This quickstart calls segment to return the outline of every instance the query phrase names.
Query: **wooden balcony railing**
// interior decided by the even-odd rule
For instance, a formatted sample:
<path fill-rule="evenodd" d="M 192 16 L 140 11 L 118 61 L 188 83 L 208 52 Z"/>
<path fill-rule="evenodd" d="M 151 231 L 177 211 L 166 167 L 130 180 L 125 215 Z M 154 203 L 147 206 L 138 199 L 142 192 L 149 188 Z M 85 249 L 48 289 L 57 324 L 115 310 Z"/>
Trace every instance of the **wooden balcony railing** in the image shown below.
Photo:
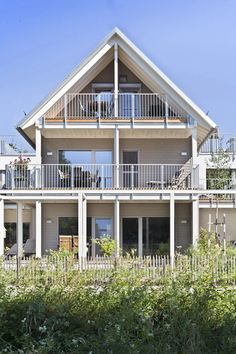
<path fill-rule="evenodd" d="M 175 164 L 122 164 L 118 165 L 112 164 L 90 164 L 86 165 L 68 164 L 49 164 L 35 165 L 31 164 L 25 165 L 18 165 L 8 165 L 6 169 L 6 188 L 14 190 L 43 189 L 94 189 L 98 190 L 109 189 L 155 189 L 159 190 L 168 189 L 187 189 L 198 188 L 198 166 Z"/>

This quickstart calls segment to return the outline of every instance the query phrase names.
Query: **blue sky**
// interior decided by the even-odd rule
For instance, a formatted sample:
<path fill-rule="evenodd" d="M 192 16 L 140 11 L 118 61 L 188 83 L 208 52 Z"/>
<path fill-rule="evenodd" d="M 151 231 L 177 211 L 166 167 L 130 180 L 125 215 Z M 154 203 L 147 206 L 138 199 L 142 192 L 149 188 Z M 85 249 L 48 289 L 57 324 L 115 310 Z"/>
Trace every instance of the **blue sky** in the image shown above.
<path fill-rule="evenodd" d="M 236 0 L 46 0 L 0 0 L 0 44 L 1 48 L 0 63 L 0 135 L 15 134 L 14 126 L 23 116 L 23 111 L 28 112 L 72 70 L 83 58 L 87 56 L 116 25 L 148 56 L 197 104 L 220 126 L 223 132 L 236 132 L 235 120 L 236 116 L 235 106 L 236 98 Z"/>

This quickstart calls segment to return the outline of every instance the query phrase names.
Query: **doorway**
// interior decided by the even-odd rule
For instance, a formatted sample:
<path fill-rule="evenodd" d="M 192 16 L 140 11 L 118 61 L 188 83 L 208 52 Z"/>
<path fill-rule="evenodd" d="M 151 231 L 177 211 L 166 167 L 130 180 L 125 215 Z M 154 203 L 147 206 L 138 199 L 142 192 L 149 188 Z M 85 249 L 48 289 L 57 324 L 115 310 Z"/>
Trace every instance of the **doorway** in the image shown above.
<path fill-rule="evenodd" d="M 138 151 L 123 151 L 123 188 L 134 188 L 138 186 Z"/>

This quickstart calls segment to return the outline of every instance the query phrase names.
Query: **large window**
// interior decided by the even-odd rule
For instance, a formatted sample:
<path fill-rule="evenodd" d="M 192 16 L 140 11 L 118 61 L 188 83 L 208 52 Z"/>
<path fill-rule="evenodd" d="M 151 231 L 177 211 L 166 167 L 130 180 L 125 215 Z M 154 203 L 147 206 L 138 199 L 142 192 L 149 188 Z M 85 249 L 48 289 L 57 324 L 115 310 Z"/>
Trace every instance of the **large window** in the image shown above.
<path fill-rule="evenodd" d="M 6 223 L 4 224 L 6 231 L 6 236 L 5 243 L 5 247 L 11 248 L 17 241 L 16 227 L 16 223 Z M 28 223 L 23 223 L 23 243 L 24 243 L 29 239 L 30 233 L 30 224 Z"/>
<path fill-rule="evenodd" d="M 112 164 L 112 151 L 95 150 L 91 151 L 87 150 L 60 150 L 59 153 L 59 163 L 62 164 L 79 164 L 83 165 L 90 164 Z"/>
<path fill-rule="evenodd" d="M 59 217 L 59 235 L 78 235 L 78 218 L 76 217 Z"/>
<path fill-rule="evenodd" d="M 170 226 L 170 219 L 167 217 L 144 217 L 143 220 L 143 254 L 149 255 L 162 254 L 169 254 L 169 248 Z"/>

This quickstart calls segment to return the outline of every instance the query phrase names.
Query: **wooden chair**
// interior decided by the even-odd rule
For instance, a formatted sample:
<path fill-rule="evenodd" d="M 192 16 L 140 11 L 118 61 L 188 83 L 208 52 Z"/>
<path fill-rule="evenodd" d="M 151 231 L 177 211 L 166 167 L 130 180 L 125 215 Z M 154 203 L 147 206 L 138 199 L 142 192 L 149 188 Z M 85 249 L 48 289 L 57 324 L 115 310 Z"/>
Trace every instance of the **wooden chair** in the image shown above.
<path fill-rule="evenodd" d="M 65 251 L 71 252 L 72 250 L 72 236 L 70 235 L 59 235 L 59 249 Z"/>

